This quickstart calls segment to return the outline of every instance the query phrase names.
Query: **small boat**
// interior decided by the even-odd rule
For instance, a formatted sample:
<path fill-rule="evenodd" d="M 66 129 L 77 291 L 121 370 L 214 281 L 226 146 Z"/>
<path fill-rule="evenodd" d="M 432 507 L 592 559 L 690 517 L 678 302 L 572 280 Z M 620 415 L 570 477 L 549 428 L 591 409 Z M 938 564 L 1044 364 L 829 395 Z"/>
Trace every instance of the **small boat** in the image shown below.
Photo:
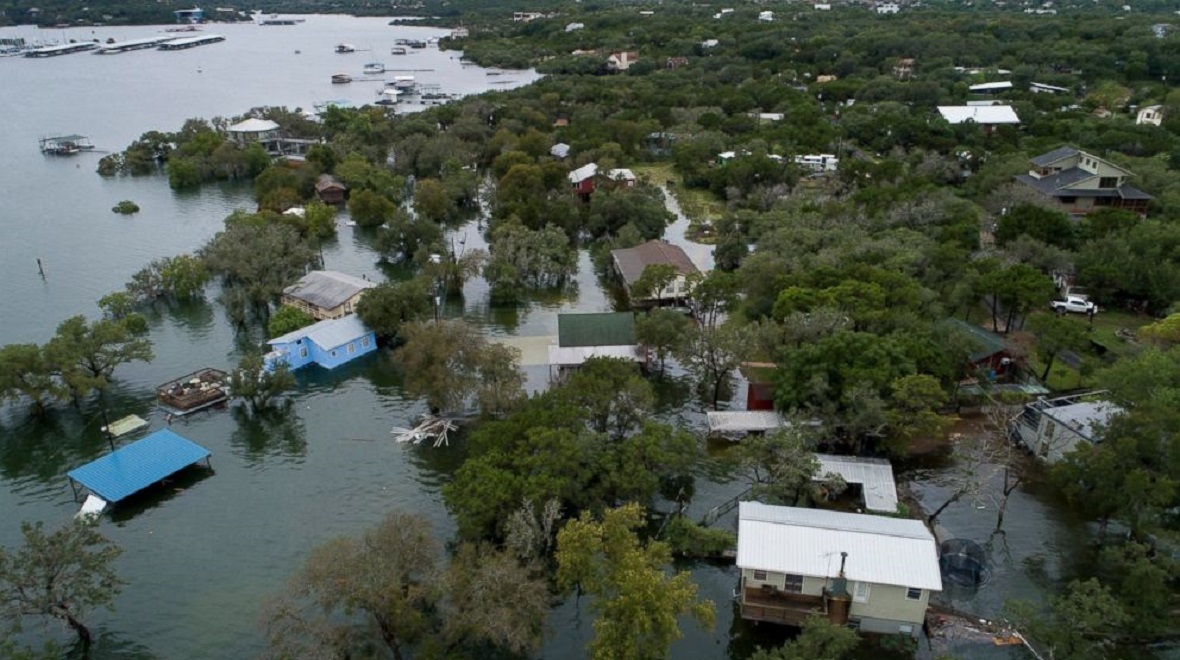
<path fill-rule="evenodd" d="M 423 49 L 427 47 L 427 42 L 420 40 L 409 40 L 407 43 L 408 46 L 413 49 Z"/>
<path fill-rule="evenodd" d="M 363 73 L 368 74 L 380 74 L 385 72 L 385 67 L 383 63 L 379 62 L 371 62 L 363 65 Z"/>
<path fill-rule="evenodd" d="M 401 46 L 393 46 L 390 51 L 392 55 L 406 55 L 407 51 L 405 47 Z"/>
<path fill-rule="evenodd" d="M 336 46 L 335 51 L 336 53 L 341 54 L 354 53 L 356 50 L 355 46 L 343 43 Z"/>
<path fill-rule="evenodd" d="M 352 82 L 352 77 L 348 74 L 342 73 L 331 75 L 331 82 L 334 84 L 346 84 Z"/>

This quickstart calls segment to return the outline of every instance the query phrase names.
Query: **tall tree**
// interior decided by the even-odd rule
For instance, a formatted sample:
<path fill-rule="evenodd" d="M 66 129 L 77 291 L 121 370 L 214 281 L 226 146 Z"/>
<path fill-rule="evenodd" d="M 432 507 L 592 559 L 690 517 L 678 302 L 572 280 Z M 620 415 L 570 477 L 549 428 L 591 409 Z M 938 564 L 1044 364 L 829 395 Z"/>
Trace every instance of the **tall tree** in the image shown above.
<path fill-rule="evenodd" d="M 430 316 L 433 305 L 429 283 L 424 277 L 398 282 L 385 282 L 368 290 L 357 304 L 357 313 L 364 323 L 380 337 L 387 339 L 398 337 L 404 324 L 422 320 Z"/>
<path fill-rule="evenodd" d="M 27 398 L 35 414 L 44 414 L 47 401 L 68 397 L 68 390 L 58 377 L 56 367 L 47 356 L 44 348 L 35 344 L 11 344 L 0 347 L 0 399 L 15 401 Z"/>
<path fill-rule="evenodd" d="M 1047 382 L 1056 358 L 1064 351 L 1082 349 L 1087 341 L 1084 326 L 1076 320 L 1062 315 L 1048 314 L 1037 314 L 1029 318 L 1029 330 L 1036 335 L 1036 350 L 1044 365 L 1040 378 L 1042 382 Z"/>
<path fill-rule="evenodd" d="M 679 363 L 692 373 L 710 401 L 713 408 L 717 409 L 723 387 L 740 363 L 743 356 L 750 346 L 752 334 L 748 327 L 733 322 L 717 326 L 701 325 L 690 330 L 686 339 L 673 354 Z"/>
<path fill-rule="evenodd" d="M 636 320 L 636 338 L 643 347 L 654 351 L 659 364 L 659 369 L 663 371 L 667 356 L 675 353 L 686 340 L 692 329 L 692 323 L 685 315 L 672 310 L 656 309 L 645 314 L 639 315 Z"/>
<path fill-rule="evenodd" d="M 118 365 L 133 361 L 149 361 L 153 358 L 151 341 L 145 337 L 137 337 L 130 331 L 127 322 L 130 317 L 120 321 L 101 319 L 89 322 L 82 316 L 76 316 L 61 322 L 55 335 L 45 347 L 45 351 L 51 362 L 56 365 L 64 382 L 69 386 L 75 396 L 83 396 L 92 390 L 105 388 Z"/>
<path fill-rule="evenodd" d="M 738 460 L 749 476 L 751 483 L 751 495 L 754 499 L 770 504 L 789 506 L 802 506 L 806 504 L 804 498 L 810 490 L 813 479 L 820 468 L 820 463 L 801 430 L 789 427 L 763 436 L 746 438 L 738 449 Z"/>
<path fill-rule="evenodd" d="M 64 621 L 77 636 L 84 650 L 90 646 L 92 633 L 81 619 L 92 609 L 109 608 L 125 583 L 116 574 L 113 564 L 122 551 L 102 535 L 93 520 L 76 520 L 46 534 L 41 523 L 21 523 L 24 545 L 14 550 L 0 548 L 0 617 L 7 621 L 9 633 L 19 633 L 24 617 L 48 617 Z"/>
<path fill-rule="evenodd" d="M 711 628 L 714 620 L 713 602 L 698 599 L 696 586 L 687 572 L 668 574 L 666 568 L 671 558 L 667 545 L 657 541 L 642 542 L 635 531 L 643 525 L 643 509 L 634 503 L 605 512 L 599 521 L 588 513 L 568 523 L 559 533 L 557 543 L 558 583 L 568 592 L 576 587 L 592 596 L 592 608 L 597 617 L 594 623 L 595 635 L 589 646 L 590 656 L 596 660 L 647 660 L 667 657 L 671 643 L 681 636 L 679 617 L 690 614 L 700 625 Z"/>
<path fill-rule="evenodd" d="M 519 399 L 523 386 L 523 379 L 513 379 L 511 375 L 519 358 L 518 352 L 491 349 L 489 343 L 468 324 L 462 321 L 443 321 L 434 323 L 413 322 L 402 326 L 401 333 L 406 342 L 395 355 L 406 371 L 405 388 L 411 395 L 424 397 L 433 411 L 458 412 L 480 388 L 483 377 L 496 376 L 492 380 L 503 389 L 492 396 L 483 396 L 479 401 L 486 405 L 505 406 Z M 499 412 L 499 409 L 485 409 L 485 413 Z"/>

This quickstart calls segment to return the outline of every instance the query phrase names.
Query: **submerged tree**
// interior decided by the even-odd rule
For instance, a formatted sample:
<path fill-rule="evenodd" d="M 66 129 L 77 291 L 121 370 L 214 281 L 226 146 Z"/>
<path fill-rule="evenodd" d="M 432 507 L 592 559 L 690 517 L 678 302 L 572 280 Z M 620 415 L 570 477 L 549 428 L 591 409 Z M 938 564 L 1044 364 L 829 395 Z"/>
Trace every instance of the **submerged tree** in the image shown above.
<path fill-rule="evenodd" d="M 463 321 L 442 321 L 434 323 L 414 322 L 402 326 L 401 333 L 406 342 L 395 355 L 406 371 L 405 388 L 410 395 L 424 397 L 433 411 L 460 411 L 476 393 L 484 414 L 500 412 L 510 407 L 523 396 L 523 377 L 518 376 L 519 351 L 505 347 L 494 347 L 471 326 Z M 497 388 L 495 392 L 487 391 L 486 383 L 491 383 Z"/>
<path fill-rule="evenodd" d="M 104 389 L 117 366 L 132 361 L 150 361 L 153 357 L 151 340 L 137 336 L 131 329 L 136 327 L 134 321 L 140 318 L 136 315 L 131 315 L 121 320 L 101 319 L 89 322 L 82 316 L 76 316 L 61 322 L 55 335 L 45 347 L 45 353 L 51 364 L 55 365 L 62 380 L 76 396 L 82 396 L 95 389 Z"/>
<path fill-rule="evenodd" d="M 777 649 L 770 650 L 760 649 L 752 656 L 750 660 L 842 660 L 849 657 L 860 641 L 860 637 L 855 630 L 833 622 L 821 615 L 811 615 L 805 621 L 800 635 Z"/>
<path fill-rule="evenodd" d="M 270 406 L 284 392 L 295 386 L 295 378 L 285 361 L 279 360 L 273 368 L 267 370 L 263 355 L 256 353 L 244 355 L 238 365 L 230 374 L 229 383 L 231 391 L 235 397 L 246 401 L 252 411 L 257 412 Z"/>
<path fill-rule="evenodd" d="M 672 557 L 666 544 L 656 541 L 642 542 L 637 533 L 643 522 L 643 510 L 638 504 L 627 504 L 620 508 L 606 511 L 600 520 L 588 513 L 570 522 L 559 532 L 557 541 L 558 583 L 568 592 L 575 588 L 592 596 L 592 608 L 597 617 L 594 623 L 595 635 L 589 646 L 590 656 L 596 660 L 643 660 L 666 657 L 671 643 L 682 635 L 679 622 L 681 616 L 690 615 L 702 626 L 711 628 L 715 617 L 713 602 L 697 598 L 697 587 L 687 572 L 669 575 L 666 569 Z"/>
<path fill-rule="evenodd" d="M 41 523 L 31 524 L 24 521 L 21 525 L 25 545 L 15 550 L 0 548 L 0 617 L 7 622 L 10 635 L 20 632 L 25 617 L 46 617 L 63 621 L 76 635 L 84 650 L 89 646 L 93 634 L 81 619 L 92 609 L 109 608 L 125 583 L 114 573 L 113 562 L 123 552 L 102 535 L 92 520 L 77 520 L 49 533 L 45 532 Z"/>
<path fill-rule="evenodd" d="M 428 282 L 424 277 L 398 282 L 385 282 L 368 290 L 357 304 L 357 313 L 363 322 L 379 336 L 385 339 L 391 339 L 400 336 L 403 325 L 429 318 L 432 307 L 431 293 Z"/>

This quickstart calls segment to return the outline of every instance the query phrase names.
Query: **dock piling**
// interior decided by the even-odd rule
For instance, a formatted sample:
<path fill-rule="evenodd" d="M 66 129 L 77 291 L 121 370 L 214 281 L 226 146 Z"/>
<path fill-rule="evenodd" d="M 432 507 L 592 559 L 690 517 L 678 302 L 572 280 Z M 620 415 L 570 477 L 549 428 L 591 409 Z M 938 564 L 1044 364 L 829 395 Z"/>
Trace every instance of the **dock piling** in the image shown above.
<path fill-rule="evenodd" d="M 36 259 L 40 276 L 44 279 L 45 278 L 45 274 L 43 269 L 42 260 L 38 258 Z"/>

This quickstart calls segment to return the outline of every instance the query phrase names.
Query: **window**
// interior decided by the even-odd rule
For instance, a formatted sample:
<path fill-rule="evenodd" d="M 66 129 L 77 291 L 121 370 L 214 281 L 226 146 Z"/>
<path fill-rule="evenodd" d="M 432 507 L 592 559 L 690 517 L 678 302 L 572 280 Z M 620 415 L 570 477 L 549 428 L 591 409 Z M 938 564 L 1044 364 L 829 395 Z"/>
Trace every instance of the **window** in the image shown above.
<path fill-rule="evenodd" d="M 922 589 L 910 587 L 911 588 L 907 588 L 906 595 L 906 600 L 921 600 L 922 594 Z"/>
<path fill-rule="evenodd" d="M 857 581 L 854 588 L 853 599 L 856 602 L 865 603 L 869 601 L 870 593 L 870 583 Z"/>
<path fill-rule="evenodd" d="M 308 349 L 305 345 L 304 347 L 300 348 L 299 354 L 301 359 L 302 358 L 307 358 L 309 353 Z"/>
<path fill-rule="evenodd" d="M 790 593 L 801 593 L 803 590 L 803 584 L 804 578 L 800 575 L 785 575 L 785 583 L 784 590 Z"/>
<path fill-rule="evenodd" d="M 356 346 L 355 343 L 349 343 L 347 347 L 347 353 L 350 355 L 355 354 L 356 350 Z"/>
<path fill-rule="evenodd" d="M 1074 204 L 1076 201 L 1076 196 L 1063 196 L 1059 198 L 1059 199 L 1062 204 Z"/>
<path fill-rule="evenodd" d="M 1099 182 L 1099 188 L 1116 188 L 1118 185 L 1118 177 L 1100 177 Z"/>
<path fill-rule="evenodd" d="M 330 352 L 332 357 L 336 357 L 337 355 L 337 351 L 334 350 Z"/>
<path fill-rule="evenodd" d="M 362 338 L 361 342 L 361 346 L 366 348 L 369 347 L 370 343 L 370 337 L 366 336 Z"/>
<path fill-rule="evenodd" d="M 766 581 L 767 577 L 767 572 L 763 570 L 754 570 L 753 575 L 754 579 L 760 581 Z"/>

